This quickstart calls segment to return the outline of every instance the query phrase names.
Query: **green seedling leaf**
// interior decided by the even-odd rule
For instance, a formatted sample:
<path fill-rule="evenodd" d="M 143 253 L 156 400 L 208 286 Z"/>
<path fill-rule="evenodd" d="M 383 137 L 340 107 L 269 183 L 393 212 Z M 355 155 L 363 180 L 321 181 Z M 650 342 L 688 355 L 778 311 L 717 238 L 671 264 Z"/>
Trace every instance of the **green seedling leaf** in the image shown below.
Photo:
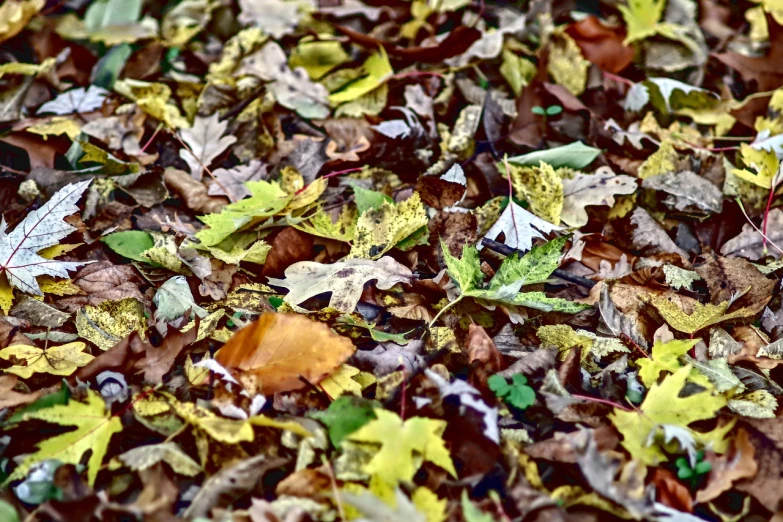
<path fill-rule="evenodd" d="M 536 399 L 534 390 L 527 384 L 527 378 L 521 374 L 513 375 L 510 385 L 504 376 L 496 374 L 488 379 L 487 384 L 492 391 L 507 404 L 521 410 L 523 410 L 534 404 Z"/>
<path fill-rule="evenodd" d="M 508 161 L 516 165 L 537 167 L 542 163 L 546 163 L 557 169 L 563 167 L 578 169 L 584 168 L 588 165 L 601 153 L 601 149 L 599 149 L 585 145 L 581 142 L 575 142 L 571 144 L 540 151 L 537 151 L 522 155 L 508 158 Z"/>
<path fill-rule="evenodd" d="M 313 412 L 312 417 L 326 425 L 330 441 L 335 448 L 339 448 L 342 443 L 347 437 L 372 420 L 376 418 L 374 411 L 378 404 L 363 398 L 345 395 L 334 400 L 325 411 Z"/>

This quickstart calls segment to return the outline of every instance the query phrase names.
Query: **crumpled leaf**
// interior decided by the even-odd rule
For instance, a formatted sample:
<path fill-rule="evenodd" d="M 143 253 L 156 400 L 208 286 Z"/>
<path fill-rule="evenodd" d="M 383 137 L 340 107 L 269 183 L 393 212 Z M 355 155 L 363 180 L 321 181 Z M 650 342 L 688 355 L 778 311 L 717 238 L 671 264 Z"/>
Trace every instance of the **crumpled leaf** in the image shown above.
<path fill-rule="evenodd" d="M 485 237 L 496 240 L 500 234 L 504 234 L 504 242 L 507 246 L 524 251 L 531 250 L 533 238 L 544 238 L 544 234 L 548 234 L 561 228 L 528 212 L 511 200 L 498 219 L 486 233 Z M 483 247 L 479 245 L 479 250 Z"/>
<path fill-rule="evenodd" d="M 355 235 L 350 253 L 348 258 L 359 258 L 378 259 L 402 241 L 427 225 L 428 219 L 418 193 L 414 193 L 411 197 L 404 201 L 396 204 L 385 202 L 377 209 L 371 208 L 361 214 L 356 224 Z"/>
<path fill-rule="evenodd" d="M 76 269 L 85 263 L 58 261 L 42 257 L 37 253 L 42 249 L 53 246 L 76 229 L 62 219 L 78 211 L 76 204 L 92 180 L 88 180 L 65 186 L 59 190 L 42 206 L 26 215 L 25 219 L 9 234 L 5 233 L 7 226 L 4 219 L 0 223 L 0 273 L 5 273 L 11 286 L 24 292 L 36 295 L 42 295 L 35 277 L 45 275 L 64 278 L 68 278 L 68 272 Z"/>
<path fill-rule="evenodd" d="M 638 412 L 615 409 L 609 417 L 623 437 L 622 445 L 633 457 L 648 465 L 656 465 L 669 459 L 657 444 L 648 444 L 648 436 L 659 425 L 673 425 L 689 429 L 694 439 L 703 443 L 712 443 L 713 451 L 720 453 L 726 450 L 726 444 L 722 437 L 729 430 L 725 427 L 717 428 L 712 432 L 706 433 L 697 432 L 687 427 L 692 423 L 701 420 L 711 419 L 726 403 L 726 398 L 707 390 L 684 397 L 679 396 L 682 389 L 692 370 L 691 366 L 685 366 L 666 378 L 662 383 L 653 385 L 647 394 Z M 734 425 L 730 422 L 729 429 Z"/>
<path fill-rule="evenodd" d="M 384 482 L 393 486 L 401 482 L 410 482 L 418 469 L 414 456 L 419 454 L 423 460 L 434 464 L 449 472 L 453 477 L 457 476 L 452 460 L 441 437 L 447 425 L 444 421 L 419 417 L 412 417 L 404 421 L 393 412 L 381 409 L 375 409 L 376 419 L 372 420 L 348 436 L 348 440 L 379 445 L 379 450 L 364 468 L 366 472 L 379 478 Z"/>
<path fill-rule="evenodd" d="M 179 108 L 173 103 L 171 89 L 163 83 L 152 83 L 130 79 L 123 79 L 114 83 L 113 89 L 135 102 L 138 107 L 146 113 L 173 129 L 183 129 L 189 127 L 189 123 L 182 115 Z"/>
<path fill-rule="evenodd" d="M 172 442 L 164 442 L 164 443 L 145 445 L 134 448 L 116 457 L 131 470 L 138 471 L 147 469 L 160 462 L 164 462 L 170 466 L 174 472 L 183 475 L 193 477 L 202 471 L 201 467 L 176 444 Z"/>
<path fill-rule="evenodd" d="M 236 376 L 241 383 L 244 376 L 251 375 L 260 393 L 266 395 L 303 388 L 308 382 L 314 386 L 331 373 L 353 354 L 355 348 L 350 340 L 336 334 L 327 326 L 301 315 L 265 313 L 261 317 L 232 336 L 216 354 L 215 360 L 230 370 L 241 370 L 241 374 Z"/>
<path fill-rule="evenodd" d="M 363 291 L 364 284 L 371 280 L 377 280 L 376 287 L 380 289 L 389 289 L 397 283 L 409 283 L 414 276 L 410 270 L 390 257 L 383 257 L 376 261 L 364 259 L 349 259 L 348 261 L 329 264 L 322 264 L 308 261 L 295 263 L 285 270 L 285 279 L 269 278 L 269 285 L 287 288 L 289 292 L 284 299 L 288 304 L 297 305 L 314 296 L 323 293 L 332 293 L 328 306 L 346 313 L 353 313 Z"/>
<path fill-rule="evenodd" d="M 120 432 L 123 427 L 119 416 L 115 416 L 106 410 L 104 402 L 99 393 L 87 389 L 87 403 L 70 400 L 67 405 L 58 405 L 24 414 L 24 420 L 36 419 L 64 426 L 74 426 L 78 429 L 45 439 L 37 445 L 38 451 L 26 457 L 22 463 L 16 467 L 6 480 L 4 486 L 11 481 L 24 477 L 34 464 L 47 459 L 57 459 L 62 462 L 78 465 L 86 451 L 92 450 L 87 465 L 87 484 L 93 486 L 102 462 L 113 434 Z"/>
<path fill-rule="evenodd" d="M 190 167 L 191 176 L 197 180 L 201 180 L 205 169 L 209 168 L 210 164 L 231 145 L 237 141 L 235 136 L 224 136 L 229 121 L 220 121 L 218 112 L 209 117 L 196 117 L 191 128 L 181 130 L 180 135 L 189 148 L 184 148 L 179 151 L 180 156 Z"/>
<path fill-rule="evenodd" d="M 72 374 L 78 368 L 84 366 L 92 360 L 93 356 L 82 352 L 87 346 L 82 342 L 74 342 L 62 345 L 43 349 L 34 346 L 20 345 L 13 345 L 0 350 L 0 357 L 7 360 L 24 361 L 24 364 L 17 364 L 3 370 L 26 379 L 37 373 L 47 373 L 55 375 L 67 376 Z"/>
<path fill-rule="evenodd" d="M 563 205 L 560 219 L 567 225 L 573 227 L 580 227 L 588 224 L 588 215 L 585 207 L 595 205 L 614 206 L 616 195 L 628 195 L 636 191 L 637 185 L 634 178 L 624 175 L 616 175 L 607 167 L 601 167 L 592 175 L 578 173 L 572 178 L 562 180 Z"/>

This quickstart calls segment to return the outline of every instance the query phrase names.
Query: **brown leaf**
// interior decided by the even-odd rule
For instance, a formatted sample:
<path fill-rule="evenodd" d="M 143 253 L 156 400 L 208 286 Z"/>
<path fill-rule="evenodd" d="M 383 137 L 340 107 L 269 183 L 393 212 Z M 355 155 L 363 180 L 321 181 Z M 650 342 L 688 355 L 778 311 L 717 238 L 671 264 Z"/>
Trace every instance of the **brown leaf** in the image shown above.
<path fill-rule="evenodd" d="M 750 445 L 756 450 L 757 473 L 751 478 L 739 482 L 734 486 L 738 490 L 750 494 L 767 509 L 773 513 L 779 511 L 783 506 L 783 455 L 780 434 L 783 430 L 780 418 L 753 421 L 753 426 L 762 431 L 750 430 Z M 770 439 L 767 434 L 768 432 L 774 438 Z"/>
<path fill-rule="evenodd" d="M 671 471 L 660 468 L 656 468 L 651 481 L 656 485 L 657 501 L 678 510 L 689 513 L 693 511 L 693 500 L 687 487 L 677 480 L 675 476 Z"/>
<path fill-rule="evenodd" d="M 775 284 L 774 280 L 769 279 L 752 264 L 745 259 L 720 257 L 711 254 L 706 257 L 706 263 L 695 268 L 696 272 L 705 280 L 710 292 L 711 302 L 715 304 L 735 300 L 737 295 L 745 294 L 731 304 L 736 309 L 748 306 L 763 306 L 770 300 Z"/>
<path fill-rule="evenodd" d="M 297 262 L 310 260 L 314 257 L 314 253 L 313 249 L 314 243 L 313 237 L 292 227 L 287 227 L 273 237 L 270 243 L 272 247 L 267 256 L 266 261 L 262 268 L 261 275 L 268 277 L 278 277 L 282 276 L 286 268 Z"/>
<path fill-rule="evenodd" d="M 164 180 L 169 189 L 182 197 L 188 207 L 197 212 L 210 213 L 216 213 L 229 203 L 228 198 L 208 196 L 207 187 L 200 182 L 192 178 L 190 174 L 184 171 L 169 167 L 164 171 Z"/>
<path fill-rule="evenodd" d="M 73 283 L 87 295 L 66 297 L 58 299 L 58 305 L 71 313 L 86 305 L 96 306 L 106 300 L 119 300 L 131 297 L 143 302 L 144 298 L 139 290 L 138 286 L 143 282 L 133 267 L 129 265 L 114 265 L 109 261 L 101 261 L 83 266 L 73 278 Z"/>
<path fill-rule="evenodd" d="M 73 385 L 78 381 L 86 382 L 104 371 L 113 371 L 126 375 L 130 374 L 140 361 L 145 358 L 149 344 L 134 330 L 131 334 L 109 349 L 96 357 L 85 366 L 81 367 L 68 379 Z"/>
<path fill-rule="evenodd" d="M 722 455 L 710 454 L 707 460 L 712 463 L 712 469 L 703 488 L 697 492 L 696 498 L 697 502 L 702 503 L 710 502 L 732 487 L 733 483 L 743 479 L 753 478 L 757 474 L 758 466 L 754 458 L 756 450 L 752 444 L 747 430 L 740 428 L 737 433 L 728 452 Z"/>
<path fill-rule="evenodd" d="M 337 368 L 354 353 L 355 348 L 350 340 L 334 333 L 325 325 L 301 315 L 264 313 L 255 321 L 232 336 L 216 355 L 216 360 L 225 367 L 235 372 L 238 379 L 245 382 L 255 381 L 258 391 L 266 395 L 303 388 L 308 383 L 317 384 Z"/>
<path fill-rule="evenodd" d="M 594 16 L 589 16 L 569 26 L 566 31 L 576 42 L 586 59 L 600 68 L 611 73 L 618 73 L 627 67 L 634 60 L 634 49 L 623 44 L 626 34 L 625 30 L 621 27 L 609 28 L 601 20 Z"/>
<path fill-rule="evenodd" d="M 160 346 L 156 348 L 151 345 L 147 344 L 145 352 L 146 356 L 144 360 L 138 361 L 135 366 L 138 371 L 144 371 L 144 380 L 153 383 L 158 383 L 162 382 L 163 376 L 170 371 L 175 361 L 185 347 L 195 342 L 198 334 L 199 326 L 199 319 L 197 315 L 195 325 L 186 332 L 182 332 L 173 327 L 168 326 L 168 333 Z"/>
<path fill-rule="evenodd" d="M 334 25 L 335 29 L 344 34 L 353 42 L 368 48 L 376 49 L 381 45 L 390 56 L 397 57 L 407 62 L 413 62 L 436 63 L 463 53 L 477 40 L 483 35 L 476 27 L 460 26 L 450 32 L 446 38 L 433 46 L 404 48 L 368 35 L 361 33 L 340 25 Z"/>
<path fill-rule="evenodd" d="M 783 84 L 783 70 L 779 67 L 783 57 L 783 26 L 779 25 L 771 14 L 767 14 L 766 18 L 770 41 L 769 51 L 762 57 L 749 57 L 733 51 L 717 54 L 713 56 L 726 65 L 738 71 L 746 82 L 756 81 L 753 92 L 772 91 Z"/>
<path fill-rule="evenodd" d="M 721 247 L 720 252 L 725 255 L 735 257 L 743 257 L 752 260 L 756 260 L 768 255 L 777 258 L 781 256 L 780 252 L 769 244 L 771 241 L 783 249 L 783 211 L 777 208 L 771 210 L 768 216 L 767 231 L 767 236 L 770 240 L 765 247 L 763 238 L 750 223 L 744 224 L 741 233 L 728 241 Z"/>
<path fill-rule="evenodd" d="M 8 374 L 0 376 L 0 409 L 11 408 L 33 402 L 42 395 L 42 390 L 29 393 L 23 393 L 15 390 L 18 379 L 17 375 Z"/>

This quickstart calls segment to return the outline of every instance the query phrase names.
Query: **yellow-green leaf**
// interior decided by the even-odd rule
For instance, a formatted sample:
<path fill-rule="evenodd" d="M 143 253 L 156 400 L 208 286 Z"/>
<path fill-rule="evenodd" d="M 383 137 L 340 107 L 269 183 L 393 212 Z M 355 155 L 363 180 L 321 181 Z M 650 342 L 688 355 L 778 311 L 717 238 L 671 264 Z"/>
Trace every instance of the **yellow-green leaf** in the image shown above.
<path fill-rule="evenodd" d="M 24 345 L 14 345 L 0 350 L 0 358 L 25 363 L 17 364 L 3 371 L 14 374 L 26 379 L 37 373 L 46 373 L 63 376 L 71 375 L 78 368 L 84 366 L 95 357 L 82 352 L 87 346 L 82 342 L 73 342 L 60 346 L 50 347 L 45 350 L 34 346 Z"/>

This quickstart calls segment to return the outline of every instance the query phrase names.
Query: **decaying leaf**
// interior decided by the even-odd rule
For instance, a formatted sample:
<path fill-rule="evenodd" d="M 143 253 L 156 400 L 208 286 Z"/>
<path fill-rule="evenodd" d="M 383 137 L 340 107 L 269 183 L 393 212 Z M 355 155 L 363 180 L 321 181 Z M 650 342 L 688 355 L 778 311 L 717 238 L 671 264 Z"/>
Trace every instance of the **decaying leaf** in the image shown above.
<path fill-rule="evenodd" d="M 623 175 L 615 175 L 606 167 L 601 167 L 592 175 L 577 173 L 574 178 L 562 180 L 564 201 L 560 219 L 567 225 L 573 227 L 580 227 L 588 223 L 588 215 L 585 207 L 595 205 L 603 205 L 610 206 L 614 205 L 616 195 L 631 194 L 636 191 L 637 186 L 635 181 L 632 177 Z"/>
<path fill-rule="evenodd" d="M 183 148 L 180 152 L 180 156 L 189 165 L 191 176 L 197 180 L 201 180 L 205 169 L 209 168 L 213 160 L 221 154 L 231 145 L 237 141 L 235 136 L 224 136 L 228 123 L 219 121 L 219 116 L 216 112 L 209 118 L 196 117 L 191 128 L 181 130 L 182 140 L 187 144 L 188 148 Z"/>

